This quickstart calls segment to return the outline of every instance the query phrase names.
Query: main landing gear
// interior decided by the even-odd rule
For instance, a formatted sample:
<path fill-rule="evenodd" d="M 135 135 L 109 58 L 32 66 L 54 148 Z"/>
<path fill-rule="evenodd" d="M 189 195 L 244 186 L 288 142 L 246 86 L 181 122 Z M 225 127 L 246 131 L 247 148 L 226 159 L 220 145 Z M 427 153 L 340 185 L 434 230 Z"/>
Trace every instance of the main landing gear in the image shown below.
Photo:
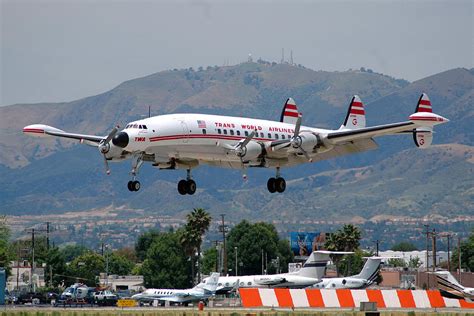
<path fill-rule="evenodd" d="M 284 178 L 280 176 L 280 169 L 278 166 L 276 169 L 276 176 L 274 179 L 273 177 L 268 180 L 267 184 L 267 188 L 270 193 L 274 193 L 276 192 L 281 193 L 285 191 L 286 187 L 286 182 Z"/>
<path fill-rule="evenodd" d="M 196 191 L 196 187 L 197 189 L 196 183 L 191 177 L 191 171 L 189 168 L 187 171 L 187 179 L 185 180 L 179 180 L 177 188 L 178 188 L 178 192 L 182 195 L 187 195 L 185 194 L 193 195 Z"/>
<path fill-rule="evenodd" d="M 135 155 L 132 159 L 132 168 L 131 172 L 132 176 L 132 180 L 128 182 L 127 188 L 128 186 L 129 191 L 134 192 L 139 191 L 139 190 L 141 186 L 140 182 L 136 179 L 136 177 L 138 173 L 140 168 L 143 164 L 143 159 L 142 155 Z"/>

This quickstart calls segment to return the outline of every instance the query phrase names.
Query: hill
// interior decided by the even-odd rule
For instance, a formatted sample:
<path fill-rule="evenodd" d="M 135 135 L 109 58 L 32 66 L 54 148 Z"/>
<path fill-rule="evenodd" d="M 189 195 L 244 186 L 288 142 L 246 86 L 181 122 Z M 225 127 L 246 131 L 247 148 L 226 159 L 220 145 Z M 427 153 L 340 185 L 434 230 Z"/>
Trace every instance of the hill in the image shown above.
<path fill-rule="evenodd" d="M 473 213 L 472 148 L 473 144 L 472 109 L 474 71 L 464 69 L 454 69 L 411 83 L 375 73 L 355 71 L 330 73 L 282 64 L 245 63 L 228 67 L 209 67 L 205 70 L 171 70 L 128 81 L 105 93 L 68 103 L 16 105 L 0 108 L 0 205 L 4 214 L 46 214 L 54 212 L 75 211 L 107 206 L 139 208 L 151 213 L 179 215 L 194 207 L 205 207 L 215 214 L 225 212 L 233 218 L 273 219 L 290 220 L 296 217 L 351 218 L 357 216 L 368 218 L 378 214 L 423 216 L 429 213 L 448 214 Z M 273 170 L 251 170 L 249 182 L 242 182 L 240 172 L 206 167 L 197 169 L 193 174 L 199 185 L 198 193 L 191 197 L 177 195 L 175 182 L 184 176 L 184 171 L 158 171 L 146 165 L 141 172 L 142 190 L 137 193 L 129 193 L 125 185 L 128 180 L 129 162 L 112 165 L 112 176 L 104 176 L 102 160 L 95 149 L 68 141 L 51 140 L 46 142 L 21 135 L 22 126 L 39 122 L 75 132 L 104 134 L 116 123 L 124 123 L 147 113 L 150 104 L 153 114 L 176 112 L 196 112 L 251 116 L 277 120 L 286 97 L 293 96 L 304 114 L 304 124 L 335 128 L 340 125 L 352 94 L 358 93 L 367 105 L 368 125 L 405 119 L 412 112 L 421 90 L 429 94 L 436 112 L 451 119 L 451 123 L 438 127 L 434 143 L 439 145 L 426 150 L 415 149 L 411 137 L 393 137 L 378 139 L 379 149 L 371 152 L 284 170 L 284 175 L 289 180 L 286 194 L 269 195 L 265 187 L 266 179 L 274 174 Z"/>

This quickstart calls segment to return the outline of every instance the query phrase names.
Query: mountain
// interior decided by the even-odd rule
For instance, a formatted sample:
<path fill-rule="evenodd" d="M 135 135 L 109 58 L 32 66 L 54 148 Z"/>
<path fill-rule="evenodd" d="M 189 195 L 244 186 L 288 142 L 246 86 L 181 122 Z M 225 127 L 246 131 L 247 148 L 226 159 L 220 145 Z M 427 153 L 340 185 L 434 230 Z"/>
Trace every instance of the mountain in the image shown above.
<path fill-rule="evenodd" d="M 68 103 L 15 105 L 0 108 L 0 177 L 2 214 L 47 214 L 53 212 L 74 211 L 109 206 L 139 208 L 150 213 L 180 216 L 194 207 L 205 207 L 215 214 L 226 212 L 231 218 L 276 219 L 291 219 L 299 217 L 351 218 L 357 216 L 368 218 L 378 214 L 423 216 L 429 213 L 448 214 L 471 214 L 474 208 L 472 186 L 473 142 L 472 111 L 474 71 L 457 68 L 411 83 L 375 73 L 358 71 L 338 72 L 317 71 L 285 64 L 245 63 L 228 67 L 209 67 L 205 70 L 171 70 L 128 81 L 105 93 Z M 239 171 L 202 167 L 192 173 L 199 186 L 195 196 L 179 196 L 176 191 L 176 182 L 185 176 L 185 171 L 159 171 L 148 165 L 142 168 L 140 178 L 143 187 L 140 192 L 130 193 L 126 188 L 130 163 L 112 164 L 112 176 L 104 176 L 102 159 L 94 148 L 63 140 L 39 140 L 21 135 L 22 126 L 34 123 L 44 123 L 69 131 L 92 134 L 106 134 L 111 127 L 148 114 L 148 104 L 152 107 L 152 115 L 174 112 L 195 112 L 250 116 L 278 120 L 283 103 L 290 96 L 294 97 L 304 115 L 304 123 L 308 125 L 336 128 L 340 125 L 352 94 L 358 93 L 366 104 L 368 125 L 404 120 L 411 114 L 422 90 L 429 94 L 436 112 L 450 119 L 450 123 L 437 128 L 434 143 L 438 145 L 425 150 L 415 149 L 411 137 L 389 137 L 377 139 L 380 149 L 370 152 L 282 170 L 288 181 L 287 191 L 279 196 L 266 191 L 266 179 L 274 174 L 273 170 L 250 169 L 248 182 L 242 182 Z"/>

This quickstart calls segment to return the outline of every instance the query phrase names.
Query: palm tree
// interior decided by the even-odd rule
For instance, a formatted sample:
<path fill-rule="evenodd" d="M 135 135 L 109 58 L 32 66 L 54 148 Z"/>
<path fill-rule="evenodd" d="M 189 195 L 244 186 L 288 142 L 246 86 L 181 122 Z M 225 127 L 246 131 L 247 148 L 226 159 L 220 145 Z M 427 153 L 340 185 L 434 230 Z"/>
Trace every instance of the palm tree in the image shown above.
<path fill-rule="evenodd" d="M 187 223 L 185 229 L 188 233 L 186 233 L 188 240 L 188 246 L 197 251 L 198 275 L 198 283 L 201 281 L 200 264 L 202 237 L 206 232 L 209 228 L 212 218 L 209 213 L 202 208 L 196 208 L 190 213 L 186 215 Z"/>
<path fill-rule="evenodd" d="M 354 251 L 359 248 L 360 241 L 361 237 L 361 232 L 359 228 L 351 224 L 345 224 L 343 227 L 334 233 L 332 233 L 326 241 L 325 246 L 327 250 L 334 251 Z M 338 277 L 339 275 L 339 264 L 342 259 L 342 255 L 332 255 L 331 257 L 336 266 L 336 271 Z"/>

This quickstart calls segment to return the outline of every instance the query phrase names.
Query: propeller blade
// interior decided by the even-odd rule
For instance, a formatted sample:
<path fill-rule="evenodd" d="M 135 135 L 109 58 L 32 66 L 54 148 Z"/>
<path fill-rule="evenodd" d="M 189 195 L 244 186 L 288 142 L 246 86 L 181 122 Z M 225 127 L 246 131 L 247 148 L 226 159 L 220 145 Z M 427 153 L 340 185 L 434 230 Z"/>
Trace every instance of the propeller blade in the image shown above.
<path fill-rule="evenodd" d="M 256 132 L 255 130 L 253 131 L 245 138 L 243 142 L 238 145 L 241 147 L 245 147 L 252 139 L 255 136 Z"/>
<path fill-rule="evenodd" d="M 108 175 L 110 175 L 111 171 L 110 173 L 110 170 L 107 159 L 104 153 L 103 158 L 104 156 L 104 161 L 106 173 Z"/>
<path fill-rule="evenodd" d="M 293 137 L 297 137 L 299 134 L 301 125 L 302 117 L 300 116 L 298 116 L 297 123 L 296 121 L 294 135 Z"/>
<path fill-rule="evenodd" d="M 119 126 L 115 126 L 117 127 L 114 127 L 105 139 L 104 142 L 104 144 L 108 144 L 112 139 L 115 135 L 117 133 Z"/>

